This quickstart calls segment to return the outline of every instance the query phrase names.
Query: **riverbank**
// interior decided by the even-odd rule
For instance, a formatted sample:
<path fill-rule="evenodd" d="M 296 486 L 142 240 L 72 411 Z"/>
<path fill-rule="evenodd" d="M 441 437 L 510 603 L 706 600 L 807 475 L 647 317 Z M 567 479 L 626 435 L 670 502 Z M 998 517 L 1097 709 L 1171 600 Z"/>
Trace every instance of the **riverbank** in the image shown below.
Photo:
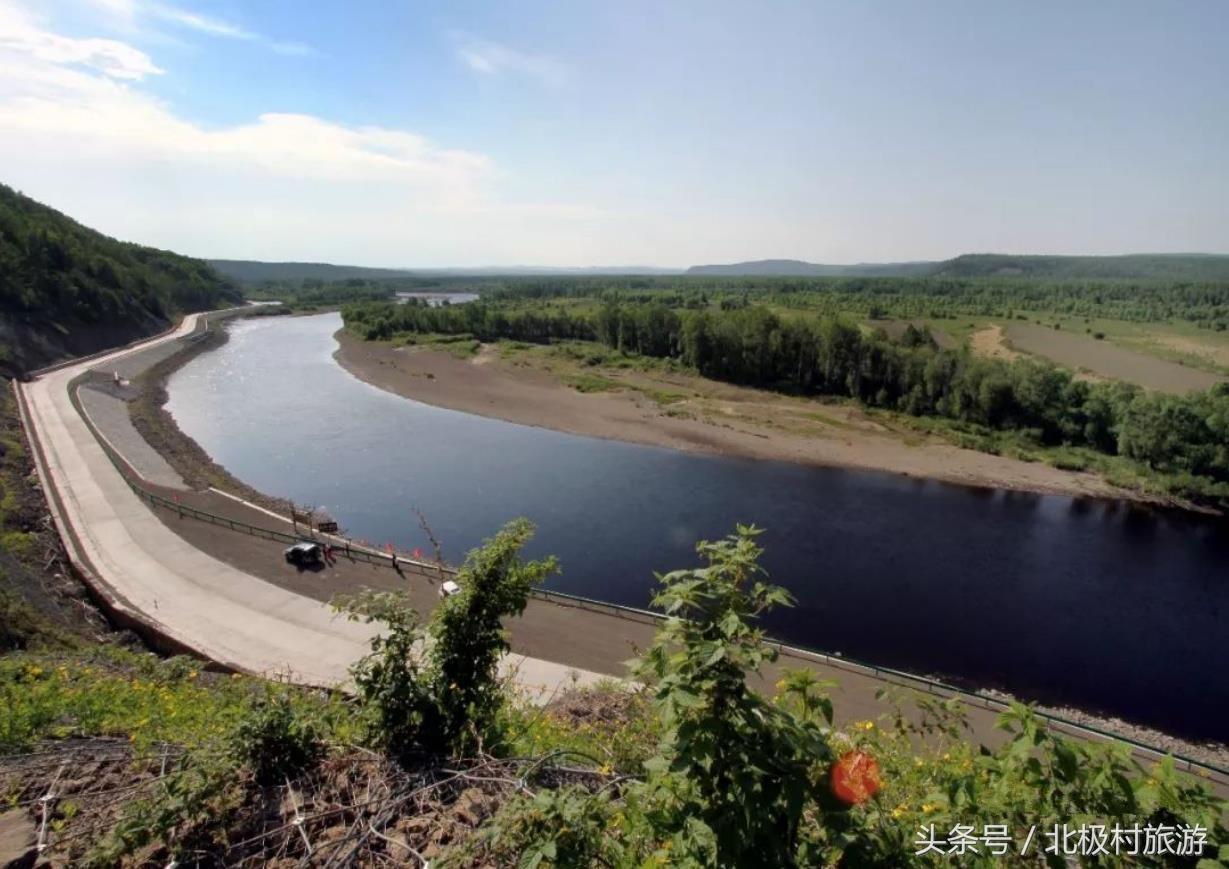
<path fill-rule="evenodd" d="M 226 324 L 235 317 L 218 317 L 208 319 L 203 337 L 184 345 L 177 351 L 134 376 L 130 384 L 137 394 L 129 401 L 128 408 L 132 424 L 141 437 L 160 455 L 191 489 L 204 490 L 212 487 L 223 489 L 270 510 L 286 515 L 289 511 L 289 501 L 263 493 L 240 480 L 212 459 L 195 440 L 183 432 L 165 407 L 168 397 L 166 386 L 171 375 L 199 355 L 222 346 L 229 340 Z M 279 316 L 263 312 L 245 313 L 240 316 Z"/>
<path fill-rule="evenodd" d="M 288 568 L 281 560 L 278 546 L 239 535 L 213 525 L 196 523 L 161 511 L 155 511 L 163 523 L 198 547 L 218 558 L 277 585 L 325 600 L 340 588 L 353 588 L 363 585 L 382 585 L 381 580 L 395 582 L 391 575 L 373 574 L 370 568 L 360 570 L 361 576 L 346 576 L 346 570 L 307 576 Z M 602 660 L 584 658 L 583 665 L 600 672 L 616 672 L 612 666 L 629 657 L 626 636 L 594 630 L 570 618 L 548 630 L 519 631 L 513 626 L 514 646 L 523 652 L 547 658 L 564 646 L 572 651 L 585 650 L 584 655 L 601 654 Z M 1154 730 L 1065 709 L 1060 712 L 1066 717 L 1223 766 L 1229 757 L 1223 746 L 1172 739 Z M 270 521 L 271 517 L 255 515 L 240 506 L 207 493 L 181 494 L 184 504 L 258 525 Z M 875 714 L 870 709 L 874 691 L 850 693 L 854 686 L 846 684 L 841 693 L 844 707 L 870 718 Z M 192 440 L 180 430 L 168 413 L 167 418 L 179 437 Z M 516 638 L 539 644 L 547 641 L 550 648 L 522 645 Z M 213 463 L 206 453 L 192 441 L 196 453 Z M 182 365 L 191 356 L 177 356 L 174 361 Z M 602 648 L 592 646 L 595 637 L 603 638 Z M 428 593 L 422 604 L 429 605 L 435 598 Z M 630 625 L 619 622 L 620 632 Z M 168 359 L 168 368 L 178 367 Z M 606 649 L 610 643 L 618 648 Z"/>
<path fill-rule="evenodd" d="M 436 406 L 569 433 L 697 452 L 892 473 L 970 486 L 1170 505 L 1170 501 L 1113 485 L 1096 473 L 1073 471 L 958 447 L 938 437 L 892 426 L 849 403 L 831 403 L 720 383 L 683 372 L 602 369 L 600 375 L 576 373 L 575 368 L 530 350 L 486 345 L 470 356 L 428 346 L 403 346 L 361 340 L 343 329 L 337 332 L 336 360 L 355 377 L 389 392 Z"/>

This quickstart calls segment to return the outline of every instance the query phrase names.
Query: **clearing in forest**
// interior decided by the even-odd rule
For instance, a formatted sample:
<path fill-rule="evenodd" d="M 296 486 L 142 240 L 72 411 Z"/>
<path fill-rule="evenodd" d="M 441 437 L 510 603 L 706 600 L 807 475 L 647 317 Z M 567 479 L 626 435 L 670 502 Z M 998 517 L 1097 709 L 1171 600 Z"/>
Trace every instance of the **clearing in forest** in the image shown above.
<path fill-rule="evenodd" d="M 991 325 L 973 333 L 970 337 L 970 345 L 975 354 L 989 358 L 997 358 L 1009 361 L 1017 359 L 1021 354 L 1012 349 L 1006 342 L 1002 327 L 998 325 Z"/>
<path fill-rule="evenodd" d="M 1122 348 L 1092 337 L 1030 323 L 1010 323 L 1004 333 L 1013 347 L 1021 351 L 1043 357 L 1067 368 L 1088 371 L 1100 376 L 1135 383 L 1148 389 L 1173 393 L 1183 393 L 1193 390 L 1206 389 L 1227 378 L 1212 373 Z"/>

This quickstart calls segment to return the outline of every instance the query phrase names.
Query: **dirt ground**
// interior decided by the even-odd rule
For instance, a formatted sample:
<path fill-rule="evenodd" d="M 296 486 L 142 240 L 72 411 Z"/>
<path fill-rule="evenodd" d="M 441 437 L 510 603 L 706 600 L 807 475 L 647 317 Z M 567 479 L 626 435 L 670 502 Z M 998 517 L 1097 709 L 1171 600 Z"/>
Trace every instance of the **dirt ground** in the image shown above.
<path fill-rule="evenodd" d="M 155 514 L 167 526 L 201 550 L 241 570 L 295 592 L 326 602 L 338 595 L 363 589 L 406 590 L 421 618 L 426 619 L 438 603 L 440 576 L 435 570 L 404 565 L 399 573 L 388 566 L 378 566 L 338 556 L 334 565 L 302 569 L 286 563 L 282 553 L 286 545 L 197 519 L 168 507 L 152 507 Z M 521 616 L 507 623 L 513 653 L 558 662 L 619 678 L 627 678 L 627 662 L 650 645 L 657 625 L 648 618 L 619 617 L 575 606 L 534 598 Z M 184 492 L 147 485 L 148 489 L 169 498 L 177 495 L 183 505 L 270 530 L 291 533 L 290 523 L 214 492 Z M 878 717 L 886 710 L 874 694 L 885 682 L 855 673 L 820 668 L 822 677 L 840 680 L 838 718 L 842 722 Z M 808 666 L 811 662 L 787 657 L 767 667 L 757 679 L 761 689 L 771 693 L 784 668 Z M 994 741 L 993 729 L 986 726 L 979 736 Z"/>
<path fill-rule="evenodd" d="M 1007 344 L 1003 330 L 999 325 L 993 325 L 973 333 L 970 339 L 971 348 L 976 355 L 991 358 L 998 358 L 1007 361 L 1013 361 L 1022 355 L 1015 351 Z"/>
<path fill-rule="evenodd" d="M 1181 393 L 1209 388 L 1225 378 L 1212 373 L 1122 348 L 1089 336 L 1030 323 L 1012 323 L 1006 328 L 1005 335 L 1013 347 L 1024 352 L 1047 358 L 1064 367 L 1089 371 L 1104 378 L 1116 379 L 1138 384 L 1148 389 L 1172 393 Z"/>
<path fill-rule="evenodd" d="M 364 588 L 408 590 L 414 607 L 425 620 L 437 605 L 440 576 L 435 569 L 403 565 L 400 573 L 387 566 L 378 566 L 337 557 L 335 564 L 304 570 L 286 563 L 282 554 L 285 545 L 176 513 L 174 509 L 156 506 L 154 513 L 170 528 L 203 551 L 253 575 L 293 591 L 327 602 L 340 593 L 353 593 Z M 619 678 L 627 678 L 627 663 L 650 645 L 657 625 L 648 618 L 622 617 L 534 597 L 522 616 L 507 621 L 513 653 L 558 662 Z M 787 669 L 814 668 L 820 677 L 838 682 L 833 691 L 838 725 L 879 718 L 888 708 L 876 695 L 878 690 L 894 684 L 891 678 L 875 678 L 856 671 L 838 668 L 789 652 L 752 679 L 758 689 L 770 694 Z M 1229 762 L 1229 749 L 1215 744 L 1190 743 L 1149 729 L 1071 709 L 1054 710 L 1065 718 L 1118 733 L 1221 766 Z M 176 494 L 184 505 L 266 529 L 290 533 L 290 523 L 215 492 L 184 492 L 147 486 L 151 490 L 170 498 Z M 997 711 L 972 705 L 968 710 L 977 740 L 990 745 L 998 745 L 1003 735 L 993 727 Z M 907 690 L 913 683 L 895 682 L 896 686 Z"/>
<path fill-rule="evenodd" d="M 438 406 L 571 433 L 702 452 L 890 472 L 960 484 L 1038 492 L 1127 499 L 1139 497 L 1110 485 L 1095 474 L 1074 472 L 959 448 L 935 438 L 893 431 L 866 416 L 858 408 L 716 383 L 691 375 L 601 370 L 613 388 L 585 393 L 564 384 L 557 375 L 528 364 L 510 363 L 489 347 L 470 360 L 435 350 L 365 342 L 339 331 L 337 361 L 355 376 L 387 391 Z"/>
<path fill-rule="evenodd" d="M 286 563 L 282 553 L 286 545 L 181 514 L 174 506 L 152 508 L 160 520 L 198 548 L 255 576 L 322 601 L 366 587 L 380 589 L 407 588 L 414 606 L 425 619 L 437 604 L 440 575 L 435 568 L 404 565 L 400 571 L 339 557 L 335 564 L 304 571 Z M 522 616 L 508 621 L 512 652 L 618 677 L 627 675 L 626 663 L 650 644 L 656 625 L 650 618 L 621 616 L 572 604 L 534 598 Z M 870 675 L 841 665 L 827 664 L 790 652 L 764 670 L 756 684 L 768 693 L 785 668 L 811 667 L 823 678 L 836 680 L 837 724 L 879 717 L 886 710 L 876 693 L 896 678 Z M 294 531 L 286 519 L 212 491 L 185 491 L 145 484 L 149 490 L 187 506 L 264 529 L 286 533 Z M 1227 757 L 1224 746 L 1191 744 L 1123 722 L 1107 721 L 1075 710 L 1061 710 L 1065 716 L 1222 765 Z M 974 704 L 968 711 L 975 738 L 996 745 L 1002 735 L 993 727 L 997 711 Z M 737 402 L 739 394 L 766 395 L 730 387 L 721 389 L 717 399 Z M 446 356 L 448 360 L 480 370 L 502 366 L 489 352 L 484 366 Z M 843 432 L 849 424 L 834 416 L 824 416 L 827 425 Z M 553 388 L 585 398 L 589 397 L 557 385 Z M 678 390 L 684 382 L 668 382 Z M 846 408 L 824 408 L 827 412 Z"/>

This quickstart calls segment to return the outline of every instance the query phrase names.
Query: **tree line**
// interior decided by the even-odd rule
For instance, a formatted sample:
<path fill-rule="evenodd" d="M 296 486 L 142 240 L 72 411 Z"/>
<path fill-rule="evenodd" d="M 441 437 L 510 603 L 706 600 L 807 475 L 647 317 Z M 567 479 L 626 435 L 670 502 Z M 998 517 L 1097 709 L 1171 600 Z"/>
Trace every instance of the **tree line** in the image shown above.
<path fill-rule="evenodd" d="M 157 331 L 174 314 L 227 306 L 241 301 L 241 292 L 202 261 L 153 248 L 117 241 L 82 225 L 0 183 L 0 328 L 6 342 L 0 346 L 0 372 L 9 377 L 62 356 L 86 353 Z"/>
<path fill-rule="evenodd" d="M 783 277 L 666 276 L 658 277 L 586 279 L 545 278 L 503 281 L 483 287 L 484 296 L 494 301 L 598 298 L 630 302 L 658 301 L 671 307 L 702 308 L 714 303 L 757 303 L 822 313 L 846 313 L 875 318 L 882 317 L 948 319 L 960 316 L 1013 316 L 1020 311 L 1089 318 L 1103 318 L 1142 322 L 1158 322 L 1177 319 L 1222 331 L 1229 328 L 1229 282 L 1184 280 L 1045 280 L 1033 278 Z"/>
<path fill-rule="evenodd" d="M 1023 276 L 847 277 L 737 277 L 716 275 L 596 276 L 446 276 L 335 280 L 267 281 L 246 291 L 252 298 L 273 298 L 317 304 L 338 304 L 365 299 L 388 299 L 398 290 L 470 291 L 494 303 L 528 304 L 564 300 L 581 303 L 610 300 L 626 303 L 658 302 L 672 308 L 700 309 L 714 305 L 736 306 L 758 303 L 816 313 L 842 313 L 870 318 L 950 319 L 962 316 L 999 316 L 1012 318 L 1024 312 L 1078 318 L 1102 318 L 1140 322 L 1185 321 L 1220 332 L 1229 329 L 1229 281 L 1201 279 L 1058 279 Z"/>
<path fill-rule="evenodd" d="M 659 302 L 629 303 L 609 299 L 590 313 L 555 307 L 513 307 L 482 302 L 433 308 L 421 304 L 351 306 L 342 311 L 348 326 L 367 339 L 388 339 L 401 332 L 467 334 L 484 341 L 504 339 L 543 343 L 559 340 L 594 340 L 623 353 L 676 360 L 704 376 L 721 381 L 800 394 L 849 397 L 870 406 L 922 417 L 938 417 L 993 431 L 1014 432 L 1039 445 L 1079 447 L 1126 458 L 1173 478 L 1173 487 L 1187 495 L 1229 501 L 1229 385 L 1181 396 L 1154 394 L 1121 382 L 1088 383 L 1053 365 L 1035 360 L 1007 361 L 977 357 L 965 349 L 940 349 L 926 331 L 910 328 L 896 341 L 879 329 L 868 334 L 838 316 L 781 316 L 761 304 L 676 310 Z"/>

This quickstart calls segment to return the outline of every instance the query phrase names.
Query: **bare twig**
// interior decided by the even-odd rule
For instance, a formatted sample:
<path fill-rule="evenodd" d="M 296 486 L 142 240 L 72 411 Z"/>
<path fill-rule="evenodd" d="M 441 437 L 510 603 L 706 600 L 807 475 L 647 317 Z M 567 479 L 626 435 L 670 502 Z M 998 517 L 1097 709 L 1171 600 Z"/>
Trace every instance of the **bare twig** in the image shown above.
<path fill-rule="evenodd" d="M 57 797 L 54 791 L 69 761 L 64 760 L 60 765 L 54 779 L 46 792 L 39 800 L 41 817 L 37 843 L 37 852 L 41 854 L 47 848 L 46 831 L 49 814 L 49 806 Z"/>
<path fill-rule="evenodd" d="M 311 856 L 313 852 L 312 846 L 308 836 L 304 828 L 304 823 L 305 819 L 301 811 L 300 805 L 292 785 L 288 777 L 285 777 L 286 785 L 294 810 L 294 819 L 292 823 L 297 829 L 304 843 L 307 856 Z"/>
<path fill-rule="evenodd" d="M 420 527 L 426 535 L 433 549 L 435 563 L 440 582 L 444 581 L 444 575 L 446 566 L 442 554 L 442 547 L 428 523 L 422 511 L 415 507 L 411 509 L 418 517 Z"/>

